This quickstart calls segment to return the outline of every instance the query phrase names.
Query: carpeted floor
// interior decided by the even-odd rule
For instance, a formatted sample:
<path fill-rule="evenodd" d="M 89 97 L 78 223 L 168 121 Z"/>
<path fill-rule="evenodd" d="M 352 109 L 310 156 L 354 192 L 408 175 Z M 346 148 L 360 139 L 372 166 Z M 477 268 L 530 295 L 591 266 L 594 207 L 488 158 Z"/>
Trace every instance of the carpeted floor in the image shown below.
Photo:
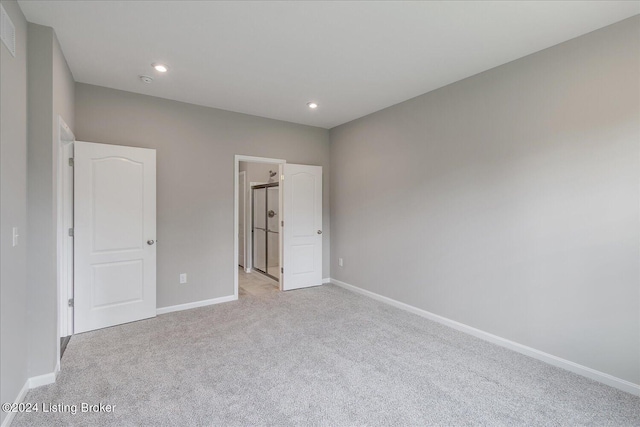
<path fill-rule="evenodd" d="M 62 361 L 63 367 L 57 383 L 30 391 L 25 402 L 77 405 L 78 413 L 34 413 L 17 415 L 12 426 L 65 425 L 158 426 L 324 425 L 328 426 L 519 425 L 583 425 L 640 426 L 640 398 L 494 345 L 332 285 L 315 288 L 256 296 L 247 295 L 239 301 L 163 315 L 153 319 L 73 336 Z M 116 405 L 113 413 L 80 413 L 80 403 Z"/>

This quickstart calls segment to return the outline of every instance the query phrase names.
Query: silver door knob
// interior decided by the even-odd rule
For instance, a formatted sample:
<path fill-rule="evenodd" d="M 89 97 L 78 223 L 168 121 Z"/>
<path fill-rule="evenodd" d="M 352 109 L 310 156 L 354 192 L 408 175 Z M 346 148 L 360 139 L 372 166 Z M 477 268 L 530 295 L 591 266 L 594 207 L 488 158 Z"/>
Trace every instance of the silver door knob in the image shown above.
<path fill-rule="evenodd" d="M 321 235 L 319 234 L 322 234 L 322 232 L 323 231 L 319 230 L 318 229 L 317 234 Z"/>
<path fill-rule="evenodd" d="M 148 240 L 147 243 L 148 245 L 152 245 L 156 242 L 153 240 Z"/>

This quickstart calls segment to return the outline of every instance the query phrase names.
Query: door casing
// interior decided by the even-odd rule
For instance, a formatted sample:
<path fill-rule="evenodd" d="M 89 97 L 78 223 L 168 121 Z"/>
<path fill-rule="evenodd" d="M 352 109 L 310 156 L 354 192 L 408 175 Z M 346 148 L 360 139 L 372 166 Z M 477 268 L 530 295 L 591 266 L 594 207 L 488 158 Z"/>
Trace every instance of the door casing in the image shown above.
<path fill-rule="evenodd" d="M 58 115 L 58 137 L 56 183 L 56 193 L 57 199 L 56 203 L 57 265 L 57 299 L 58 303 L 57 352 L 58 371 L 60 358 L 60 339 L 73 334 L 73 308 L 69 306 L 69 300 L 73 298 L 73 239 L 69 234 L 69 229 L 73 227 L 73 169 L 69 164 L 69 158 L 73 158 L 73 144 L 75 140 L 75 136 L 62 117 Z"/>
<path fill-rule="evenodd" d="M 247 273 L 249 269 L 248 265 L 247 233 L 247 198 L 248 200 L 247 194 L 246 171 L 239 172 L 239 187 L 238 191 L 242 194 L 239 194 L 239 221 L 242 217 L 242 222 L 237 230 L 239 234 L 238 238 L 239 242 L 239 260 L 238 265 L 243 267 Z"/>

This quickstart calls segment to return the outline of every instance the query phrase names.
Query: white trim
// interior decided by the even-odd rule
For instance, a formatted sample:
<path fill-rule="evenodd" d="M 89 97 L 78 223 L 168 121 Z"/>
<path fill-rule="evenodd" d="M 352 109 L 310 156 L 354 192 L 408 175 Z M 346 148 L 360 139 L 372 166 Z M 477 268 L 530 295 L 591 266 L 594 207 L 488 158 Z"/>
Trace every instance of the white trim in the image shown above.
<path fill-rule="evenodd" d="M 241 176 L 244 183 L 242 198 L 243 200 L 243 207 L 244 209 L 242 213 L 243 219 L 244 228 L 243 233 L 243 262 L 242 266 L 245 268 L 248 268 L 248 261 L 249 263 L 248 255 L 247 234 L 248 230 L 247 221 L 247 171 L 239 171 L 239 186 L 240 184 L 240 178 Z M 240 230 L 238 226 L 238 233 Z M 239 202 L 241 199 L 239 196 Z M 240 191 L 240 188 L 237 190 Z M 239 214 L 240 217 L 240 211 Z"/>
<path fill-rule="evenodd" d="M 279 196 L 278 211 L 280 216 L 278 240 L 279 250 L 279 265 L 280 269 L 279 280 L 279 290 L 284 291 L 285 282 L 284 275 L 285 260 L 284 255 L 284 243 L 285 245 L 283 222 L 285 220 L 284 213 L 284 205 L 285 207 L 284 198 L 285 196 L 283 191 L 284 185 L 283 181 L 284 177 L 284 164 L 278 164 L 278 183 L 279 181 L 278 192 Z M 267 259 L 265 263 L 269 263 Z"/>
<path fill-rule="evenodd" d="M 60 115 L 58 115 L 59 131 L 59 139 L 63 141 L 71 142 L 75 141 L 75 137 L 73 133 L 66 123 Z"/>
<path fill-rule="evenodd" d="M 323 278 L 322 280 L 322 284 L 327 284 L 331 283 L 331 278 Z"/>
<path fill-rule="evenodd" d="M 221 297 L 205 300 L 182 304 L 158 308 L 155 313 L 158 315 L 179 311 L 212 305 L 227 302 L 234 301 L 238 299 L 237 295 L 228 295 L 230 296 Z"/>
<path fill-rule="evenodd" d="M 235 154 L 234 157 L 234 207 L 233 211 L 234 219 L 234 244 L 233 248 L 234 254 L 233 270 L 234 280 L 234 299 L 238 299 L 239 292 L 238 279 L 238 231 L 239 223 L 238 219 L 239 201 L 238 195 L 239 183 L 239 162 L 267 163 L 284 164 L 287 160 L 281 159 L 267 158 Z M 283 287 L 281 283 L 279 287 Z"/>
<path fill-rule="evenodd" d="M 27 380 L 18 394 L 14 401 L 15 405 L 16 404 L 22 403 L 27 394 L 29 390 L 29 380 Z M 17 412 L 8 412 L 4 420 L 1 425 L 1 427 L 9 427 L 11 423 Z"/>
<path fill-rule="evenodd" d="M 60 363 L 58 359 L 54 372 L 46 374 L 28 378 L 20 391 L 16 397 L 13 403 L 22 403 L 26 396 L 29 390 L 42 386 L 55 383 L 59 372 L 60 372 Z M 9 427 L 15 416 L 16 412 L 8 412 L 0 427 Z"/>
<path fill-rule="evenodd" d="M 331 283 L 348 290 L 371 298 L 412 313 L 476 337 L 550 364 L 635 395 L 640 396 L 640 386 L 630 382 L 576 363 L 541 351 L 469 326 L 447 318 L 389 298 L 341 281 L 331 278 Z"/>
<path fill-rule="evenodd" d="M 53 372 L 33 377 L 30 377 L 28 380 L 29 388 L 31 389 L 46 385 L 55 383 L 57 377 L 58 371 Z"/>
<path fill-rule="evenodd" d="M 73 244 L 72 239 L 68 237 L 67 229 L 72 227 L 73 204 L 72 193 L 72 172 L 67 159 L 73 156 L 73 144 L 75 136 L 62 117 L 58 114 L 57 163 L 55 167 L 56 183 L 56 218 L 57 240 L 56 254 L 57 260 L 57 289 L 58 315 L 56 351 L 56 372 L 59 371 L 60 357 L 60 338 L 73 334 L 73 311 L 68 306 L 68 300 L 72 298 L 73 280 L 72 268 L 73 252 Z"/>

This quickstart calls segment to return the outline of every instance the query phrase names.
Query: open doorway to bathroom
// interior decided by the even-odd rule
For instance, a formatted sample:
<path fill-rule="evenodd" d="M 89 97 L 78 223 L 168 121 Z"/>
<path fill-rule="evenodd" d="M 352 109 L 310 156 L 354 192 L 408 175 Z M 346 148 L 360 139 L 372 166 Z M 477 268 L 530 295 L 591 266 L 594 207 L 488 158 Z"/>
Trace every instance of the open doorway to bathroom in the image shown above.
<path fill-rule="evenodd" d="M 280 288 L 281 257 L 280 214 L 280 193 L 278 171 L 278 163 L 272 163 L 245 161 L 240 161 L 238 176 L 238 283 L 238 294 L 239 298 L 250 295 L 257 296 L 279 292 Z"/>
<path fill-rule="evenodd" d="M 280 194 L 278 182 L 271 182 L 271 183 L 251 185 L 251 192 L 250 197 L 252 201 L 251 206 L 251 247 L 253 264 L 252 269 L 274 280 L 279 282 L 280 274 L 279 245 L 279 198 Z M 270 175 L 273 176 L 278 173 L 269 171 Z"/>

